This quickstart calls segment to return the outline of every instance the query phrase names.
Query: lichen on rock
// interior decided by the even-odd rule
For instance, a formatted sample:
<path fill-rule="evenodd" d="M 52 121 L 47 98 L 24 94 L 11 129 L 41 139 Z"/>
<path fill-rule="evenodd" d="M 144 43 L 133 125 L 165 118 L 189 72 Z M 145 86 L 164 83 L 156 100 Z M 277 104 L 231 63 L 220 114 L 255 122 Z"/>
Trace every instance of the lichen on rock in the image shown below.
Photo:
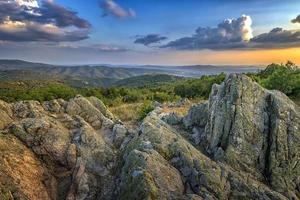
<path fill-rule="evenodd" d="M 94 97 L 87 98 L 79 95 L 67 101 L 59 99 L 41 103 L 36 101 L 26 101 L 11 103 L 0 102 L 0 199 L 10 199 L 93 200 L 99 199 L 110 200 L 117 199 L 156 200 L 160 199 L 189 200 L 212 199 L 300 199 L 300 112 L 298 107 L 282 93 L 264 89 L 245 75 L 230 74 L 221 85 L 214 85 L 208 101 L 192 106 L 187 115 L 181 118 L 172 112 L 163 114 L 163 109 L 159 107 L 147 115 L 137 130 L 128 130 L 125 125 L 114 117 L 101 100 Z"/>

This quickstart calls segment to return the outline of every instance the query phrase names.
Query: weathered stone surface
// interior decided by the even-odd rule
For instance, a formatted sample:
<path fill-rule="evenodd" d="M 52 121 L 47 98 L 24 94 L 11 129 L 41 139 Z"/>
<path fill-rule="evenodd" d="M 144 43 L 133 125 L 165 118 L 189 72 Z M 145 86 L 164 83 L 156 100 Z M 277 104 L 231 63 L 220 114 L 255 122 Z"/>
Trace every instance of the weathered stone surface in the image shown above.
<path fill-rule="evenodd" d="M 227 77 L 222 85 L 214 85 L 208 102 L 193 106 L 185 117 L 179 117 L 174 113 L 163 113 L 163 108 L 158 107 L 145 118 L 137 130 L 128 130 L 125 125 L 114 117 L 100 100 L 94 97 L 86 98 L 78 96 L 68 101 L 60 99 L 47 102 L 26 101 L 9 104 L 0 100 L 0 129 L 4 133 L 0 133 L 0 199 L 12 199 L 91 200 L 102 199 L 106 200 L 121 199 L 151 200 L 166 199 L 174 200 L 229 199 L 256 199 L 267 200 L 300 199 L 300 122 L 299 108 L 283 94 L 279 92 L 265 90 L 246 76 L 233 74 Z"/>
<path fill-rule="evenodd" d="M 295 104 L 291 101 L 283 94 L 279 92 L 268 91 L 262 88 L 248 77 L 244 76 L 230 75 L 221 86 L 216 86 L 210 98 L 209 113 L 209 121 L 206 128 L 208 140 L 208 148 L 214 155 L 220 147 L 224 152 L 224 158 L 228 164 L 236 168 L 254 173 L 259 178 L 259 173 L 266 178 L 271 185 L 280 192 L 288 194 L 291 192 L 296 192 L 297 183 L 297 179 L 300 175 L 300 169 L 297 165 L 300 157 L 300 116 Z"/>
<path fill-rule="evenodd" d="M 171 125 L 177 125 L 181 123 L 182 122 L 182 118 L 175 113 L 173 112 L 169 114 L 162 117 L 162 120 Z"/>
<path fill-rule="evenodd" d="M 27 101 L 11 104 L 1 103 L 1 112 L 9 115 L 12 121 L 6 123 L 6 131 L 9 135 L 13 135 L 26 145 L 28 151 L 32 151 L 34 158 L 42 163 L 41 168 L 49 171 L 57 185 L 50 191 L 46 189 L 51 195 L 51 199 L 94 199 L 98 198 L 105 199 L 110 199 L 113 194 L 114 182 L 113 170 L 116 164 L 117 154 L 113 144 L 109 138 L 113 135 L 113 130 L 114 122 L 110 119 L 106 118 L 103 113 L 87 99 L 78 95 L 77 97 L 69 101 L 59 100 L 55 100 L 41 104 L 35 101 Z M 102 102 L 91 98 L 96 103 Z"/>
<path fill-rule="evenodd" d="M 112 120 L 114 119 L 114 118 L 113 114 L 109 111 L 103 102 L 99 99 L 95 97 L 89 97 L 88 99 L 102 114 L 106 117 Z"/>
<path fill-rule="evenodd" d="M 6 200 L 15 199 L 23 199 L 38 200 L 42 199 L 46 200 L 55 199 L 55 196 L 52 196 L 56 189 L 56 181 L 54 177 L 50 175 L 47 169 L 44 168 L 43 165 L 29 149 L 18 140 L 18 139 L 11 135 L 5 135 L 0 132 L 0 199 Z"/>
<path fill-rule="evenodd" d="M 190 128 L 195 126 L 204 127 L 205 127 L 206 124 L 208 120 L 208 103 L 206 102 L 201 104 L 192 106 L 189 111 L 187 115 L 183 119 L 183 123 L 186 128 Z"/>
<path fill-rule="evenodd" d="M 0 130 L 2 130 L 3 129 L 13 121 L 12 118 L 13 112 L 12 114 L 11 106 L 7 103 L 3 101 L 0 100 Z"/>
<path fill-rule="evenodd" d="M 141 151 L 134 149 L 126 157 L 124 167 L 123 167 L 121 176 L 120 191 L 118 199 L 182 199 L 184 192 L 184 186 L 180 175 L 178 171 L 173 167 L 159 154 L 153 150 Z"/>
<path fill-rule="evenodd" d="M 123 125 L 119 124 L 115 124 L 113 128 L 113 142 L 116 147 L 120 147 L 128 133 L 128 132 L 127 128 Z"/>
<path fill-rule="evenodd" d="M 244 172 L 236 171 L 229 166 L 212 161 L 211 159 L 200 152 L 187 141 L 175 130 L 164 122 L 158 117 L 160 111 L 154 111 L 146 118 L 141 126 L 141 133 L 133 139 L 129 145 L 127 150 L 136 149 L 141 149 L 143 141 L 150 141 L 154 149 L 167 161 L 180 172 L 182 178 L 185 183 L 185 190 L 187 193 L 192 193 L 196 194 L 202 198 L 215 199 L 239 199 L 243 198 L 248 199 L 286 199 L 285 197 L 278 193 L 271 190 L 269 187 L 258 181 L 250 178 L 250 174 Z"/>
<path fill-rule="evenodd" d="M 232 74 L 227 77 L 224 83 L 220 85 L 214 85 L 210 97 L 208 108 L 207 123 L 205 126 L 205 133 L 201 135 L 202 144 L 210 155 L 216 160 L 227 163 L 236 170 L 244 171 L 250 173 L 252 177 L 258 180 L 268 182 L 274 190 L 286 195 L 290 198 L 294 196 L 300 197 L 299 188 L 299 183 L 300 169 L 298 164 L 300 156 L 300 116 L 299 108 L 283 94 L 279 92 L 266 90 L 253 81 L 248 76 Z M 203 127 L 202 123 L 198 122 L 191 125 L 194 127 Z M 194 113 L 193 117 L 198 114 L 198 118 L 203 117 L 202 112 Z M 189 114 L 185 119 L 189 119 L 190 125 L 192 121 Z M 192 108 L 190 113 L 196 109 Z"/>

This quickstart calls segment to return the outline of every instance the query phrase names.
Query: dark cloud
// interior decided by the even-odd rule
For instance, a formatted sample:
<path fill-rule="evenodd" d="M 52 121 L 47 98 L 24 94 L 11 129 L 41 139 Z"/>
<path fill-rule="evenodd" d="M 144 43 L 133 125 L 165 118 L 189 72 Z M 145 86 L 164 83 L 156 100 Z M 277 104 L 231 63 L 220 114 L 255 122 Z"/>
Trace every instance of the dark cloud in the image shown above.
<path fill-rule="evenodd" d="M 225 20 L 221 23 L 215 28 L 211 28 L 209 27 L 205 28 L 201 27 L 197 29 L 194 35 L 189 37 L 184 37 L 170 42 L 162 47 L 164 48 L 183 49 L 193 50 L 198 49 L 216 49 L 237 48 L 241 48 L 253 37 L 252 32 L 252 27 L 251 29 L 252 21 L 249 16 L 243 15 L 242 17 L 235 19 L 229 19 Z"/>
<path fill-rule="evenodd" d="M 0 0 L 0 40 L 11 41 L 76 41 L 88 38 L 89 30 L 91 26 L 89 22 L 79 17 L 76 12 L 65 8 L 57 4 L 50 0 L 43 0 L 40 6 L 36 0 L 27 1 L 5 0 Z"/>
<path fill-rule="evenodd" d="M 44 1 L 42 5 L 41 12 L 41 22 L 49 22 L 47 23 L 53 22 L 59 27 L 76 26 L 74 27 L 81 28 L 90 28 L 90 26 L 91 26 L 89 22 L 77 16 L 77 12 L 72 11 L 65 8 L 50 1 Z"/>
<path fill-rule="evenodd" d="M 298 15 L 295 19 L 291 20 L 292 23 L 300 23 L 300 15 Z"/>
<path fill-rule="evenodd" d="M 133 42 L 137 44 L 142 44 L 146 46 L 147 46 L 154 43 L 158 43 L 162 41 L 162 40 L 166 40 L 167 38 L 168 37 L 161 36 L 158 34 L 148 34 L 150 35 L 142 36 L 139 37 Z"/>
<path fill-rule="evenodd" d="M 30 25 L 26 25 L 26 29 L 18 31 L 11 32 L 5 31 L 0 29 L 0 40 L 7 41 L 21 42 L 36 41 L 47 42 L 51 41 L 51 42 L 72 41 L 76 41 L 83 40 L 88 38 L 88 32 L 86 31 L 79 30 L 69 31 L 65 31 L 57 33 L 53 33 L 51 30 L 46 27 L 41 27 L 40 25 L 36 26 L 35 24 L 28 24 Z"/>
<path fill-rule="evenodd" d="M 116 1 L 110 0 L 104 0 L 100 2 L 100 5 L 104 12 L 102 16 L 104 17 L 108 15 L 112 15 L 113 16 L 121 19 L 130 18 L 134 18 L 136 15 L 135 11 L 132 9 L 131 8 L 127 9 L 124 8 L 115 2 Z"/>
<path fill-rule="evenodd" d="M 291 43 L 298 42 L 300 45 L 300 31 L 286 30 L 285 30 L 281 28 L 275 28 L 268 33 L 264 33 L 252 38 L 251 42 L 262 43 L 278 43 L 276 44 Z"/>

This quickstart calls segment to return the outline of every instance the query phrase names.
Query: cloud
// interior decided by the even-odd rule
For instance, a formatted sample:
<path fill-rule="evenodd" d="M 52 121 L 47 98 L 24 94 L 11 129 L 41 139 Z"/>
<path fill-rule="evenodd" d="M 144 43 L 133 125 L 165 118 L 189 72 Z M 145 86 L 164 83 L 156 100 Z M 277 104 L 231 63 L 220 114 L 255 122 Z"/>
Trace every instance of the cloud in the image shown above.
<path fill-rule="evenodd" d="M 164 36 L 160 36 L 159 34 L 149 34 L 145 36 L 141 36 L 137 38 L 134 42 L 134 43 L 138 44 L 142 44 L 146 46 L 147 46 L 154 43 L 158 43 L 162 41 L 162 40 L 166 40 L 168 38 Z"/>
<path fill-rule="evenodd" d="M 282 28 L 275 28 L 268 33 L 264 33 L 259 35 L 255 37 L 251 40 L 252 42 L 263 43 L 288 43 L 299 42 L 300 44 L 300 31 L 298 30 L 285 30 Z"/>
<path fill-rule="evenodd" d="M 76 12 L 65 8 L 57 4 L 50 0 L 43 0 L 40 5 L 37 0 L 8 0 L 6 1 L 0 1 L 0 40 L 11 41 L 52 41 L 56 42 L 65 41 L 76 41 L 88 38 L 89 30 L 91 26 L 89 22 L 79 17 Z"/>
<path fill-rule="evenodd" d="M 88 47 L 84 47 L 87 48 L 92 49 L 97 51 L 106 52 L 120 52 L 129 51 L 129 49 L 119 46 L 115 45 L 107 44 L 94 44 L 96 45 L 92 45 Z"/>
<path fill-rule="evenodd" d="M 109 53 L 117 52 L 121 52 L 130 51 L 129 49 L 124 47 L 111 44 L 99 44 L 87 45 L 83 46 L 81 45 L 77 45 L 73 43 L 72 44 L 66 43 L 61 43 L 56 47 L 58 47 L 62 49 L 77 50 L 86 51 L 103 52 L 111 52 Z"/>
<path fill-rule="evenodd" d="M 235 48 L 239 48 L 245 46 L 245 43 L 249 42 L 253 37 L 251 25 L 252 25 L 252 21 L 250 16 L 243 15 L 239 18 L 235 19 L 227 19 L 222 22 L 215 28 L 205 27 L 207 28 L 200 27 L 196 30 L 195 34 L 189 37 L 184 37 L 171 42 L 161 47 L 165 48 L 182 49 L 187 49 L 191 50 L 198 49 L 218 49 Z"/>
<path fill-rule="evenodd" d="M 300 30 L 285 30 L 282 28 L 275 28 L 268 33 L 264 33 L 259 35 L 252 38 L 248 46 L 252 48 L 276 48 L 291 47 L 295 47 L 300 46 Z"/>
<path fill-rule="evenodd" d="M 291 20 L 292 23 L 300 23 L 300 15 L 298 15 L 295 19 Z"/>
<path fill-rule="evenodd" d="M 41 10 L 41 22 L 49 22 L 47 23 L 53 22 L 59 27 L 63 27 L 74 26 L 78 28 L 90 28 L 91 26 L 89 22 L 77 16 L 77 12 L 72 11 L 67 9 L 48 0 L 49 1 L 44 1 Z"/>
<path fill-rule="evenodd" d="M 241 17 L 236 19 L 226 20 L 221 23 L 215 28 L 209 28 L 211 27 L 203 28 L 201 27 L 197 29 L 195 35 L 188 37 L 184 37 L 170 42 L 165 45 L 161 46 L 161 48 L 169 48 L 183 50 L 199 50 L 204 49 L 219 50 L 242 49 L 260 49 L 275 48 L 300 47 L 300 30 L 285 30 L 281 28 L 274 28 L 269 32 L 260 34 L 256 36 L 253 36 L 251 27 L 252 21 L 249 16 L 244 15 Z"/>
<path fill-rule="evenodd" d="M 132 18 L 136 17 L 136 14 L 134 10 L 130 8 L 128 9 L 126 9 L 122 7 L 114 1 L 112 0 L 105 0 L 100 3 L 100 4 L 104 12 L 102 16 L 104 17 L 108 15 L 111 15 L 121 19 Z"/>

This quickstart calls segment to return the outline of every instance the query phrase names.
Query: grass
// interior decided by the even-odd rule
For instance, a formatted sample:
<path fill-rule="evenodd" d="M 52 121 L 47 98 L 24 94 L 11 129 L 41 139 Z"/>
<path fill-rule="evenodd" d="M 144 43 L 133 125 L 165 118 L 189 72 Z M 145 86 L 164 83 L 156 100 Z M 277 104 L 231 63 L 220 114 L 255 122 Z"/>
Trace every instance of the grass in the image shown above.
<path fill-rule="evenodd" d="M 169 113 L 173 112 L 177 114 L 178 116 L 182 117 L 188 114 L 188 112 L 192 105 L 197 104 L 204 102 L 205 101 L 201 98 L 195 98 L 197 99 L 192 99 L 188 101 L 190 102 L 185 103 L 181 106 L 177 107 L 176 106 L 172 107 L 168 106 L 168 104 L 164 104 L 163 108 L 162 106 L 163 112 Z"/>
<path fill-rule="evenodd" d="M 138 124 L 139 120 L 139 112 L 143 106 L 143 103 L 131 103 L 127 104 L 121 104 L 123 105 L 109 107 L 109 109 L 112 113 L 124 123 L 130 127 L 134 127 Z"/>

